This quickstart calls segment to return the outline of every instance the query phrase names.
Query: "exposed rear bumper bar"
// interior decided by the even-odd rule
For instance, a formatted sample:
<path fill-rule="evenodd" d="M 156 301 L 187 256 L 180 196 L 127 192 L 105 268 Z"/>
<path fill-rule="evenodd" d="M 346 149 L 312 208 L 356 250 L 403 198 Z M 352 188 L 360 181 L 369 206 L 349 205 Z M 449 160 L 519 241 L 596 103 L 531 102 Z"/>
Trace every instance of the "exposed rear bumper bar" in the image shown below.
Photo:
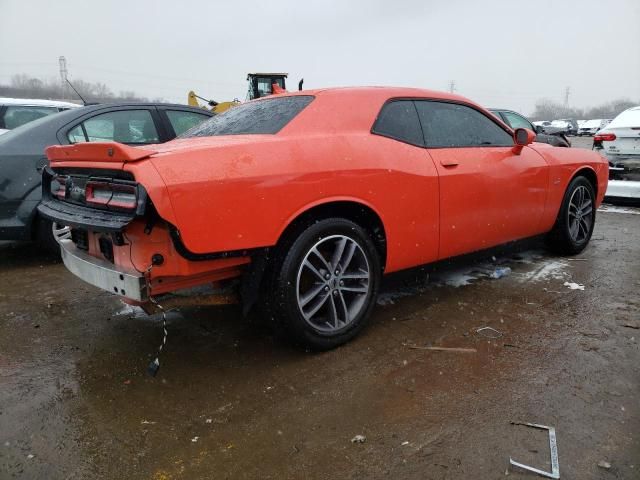
<path fill-rule="evenodd" d="M 67 269 L 72 273 L 84 281 L 99 288 L 139 302 L 144 302 L 148 300 L 147 283 L 144 275 L 136 271 L 131 271 L 120 268 L 104 260 L 92 256 L 77 248 L 71 240 L 65 239 L 59 241 L 63 261 Z"/>

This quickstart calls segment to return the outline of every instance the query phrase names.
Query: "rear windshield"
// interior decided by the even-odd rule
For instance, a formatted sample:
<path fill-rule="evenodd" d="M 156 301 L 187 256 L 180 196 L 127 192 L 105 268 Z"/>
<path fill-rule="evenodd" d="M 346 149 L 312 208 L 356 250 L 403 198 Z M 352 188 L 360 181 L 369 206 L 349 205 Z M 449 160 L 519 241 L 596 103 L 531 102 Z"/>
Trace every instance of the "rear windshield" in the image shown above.
<path fill-rule="evenodd" d="M 306 107 L 314 98 L 313 96 L 285 96 L 283 97 L 273 97 L 262 100 L 247 103 L 231 108 L 223 113 L 213 117 L 183 134 L 180 138 L 229 135 L 256 134 L 276 134 Z"/>

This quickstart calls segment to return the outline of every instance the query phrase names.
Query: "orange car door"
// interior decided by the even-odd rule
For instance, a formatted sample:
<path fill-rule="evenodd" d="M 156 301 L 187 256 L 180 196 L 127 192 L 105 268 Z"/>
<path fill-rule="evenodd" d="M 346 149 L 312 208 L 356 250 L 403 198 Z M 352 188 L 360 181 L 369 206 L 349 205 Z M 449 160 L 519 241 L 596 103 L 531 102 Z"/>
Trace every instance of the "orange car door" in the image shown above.
<path fill-rule="evenodd" d="M 495 121 L 472 106 L 456 103 L 429 101 L 415 101 L 424 133 L 426 145 L 439 173 L 440 189 L 440 239 L 439 258 L 446 258 L 487 248 L 512 240 L 523 238 L 540 233 L 540 222 L 545 204 L 548 181 L 548 170 L 546 162 L 538 153 L 525 146 L 519 154 L 514 153 L 512 135 Z"/>

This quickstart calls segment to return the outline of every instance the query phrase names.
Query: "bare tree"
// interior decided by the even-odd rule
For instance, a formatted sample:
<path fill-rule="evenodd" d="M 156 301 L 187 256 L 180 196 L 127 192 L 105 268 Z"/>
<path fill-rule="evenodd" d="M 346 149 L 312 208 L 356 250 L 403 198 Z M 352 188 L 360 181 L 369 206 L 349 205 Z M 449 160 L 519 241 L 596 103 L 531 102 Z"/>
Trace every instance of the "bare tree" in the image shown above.
<path fill-rule="evenodd" d="M 71 89 L 66 89 L 67 95 L 73 95 L 73 98 L 65 98 L 65 92 L 58 80 L 54 79 L 44 80 L 29 76 L 25 74 L 18 74 L 11 77 L 10 85 L 0 85 L 0 96 L 20 98 L 35 98 L 80 101 L 75 95 Z M 74 79 L 72 82 L 74 86 L 86 101 L 91 102 L 145 101 L 149 101 L 145 98 L 138 95 L 132 91 L 121 91 L 117 96 L 106 84 L 99 82 L 94 83 L 84 81 L 81 79 Z"/>
<path fill-rule="evenodd" d="M 567 107 L 561 104 L 548 99 L 540 99 L 535 106 L 535 111 L 529 116 L 533 121 L 542 120 L 550 120 L 567 118 L 580 119 L 613 118 L 626 109 L 636 105 L 640 105 L 640 102 L 634 102 L 628 99 L 618 99 L 608 103 L 587 109 L 583 109 Z"/>

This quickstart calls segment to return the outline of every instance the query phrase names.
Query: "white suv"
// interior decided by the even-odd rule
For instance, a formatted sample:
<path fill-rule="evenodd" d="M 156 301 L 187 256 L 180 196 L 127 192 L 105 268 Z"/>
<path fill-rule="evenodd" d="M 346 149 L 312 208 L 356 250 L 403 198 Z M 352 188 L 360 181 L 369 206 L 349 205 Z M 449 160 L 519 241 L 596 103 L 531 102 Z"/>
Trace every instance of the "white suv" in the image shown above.
<path fill-rule="evenodd" d="M 594 136 L 594 149 L 604 155 L 609 160 L 610 180 L 606 196 L 613 197 L 640 199 L 640 105 L 628 109 L 621 113 L 610 123 Z"/>
<path fill-rule="evenodd" d="M 35 99 L 26 99 L 4 98 L 0 97 L 0 134 L 5 133 L 9 130 L 30 122 L 39 118 L 73 108 L 81 107 L 81 105 L 67 102 Z"/>

